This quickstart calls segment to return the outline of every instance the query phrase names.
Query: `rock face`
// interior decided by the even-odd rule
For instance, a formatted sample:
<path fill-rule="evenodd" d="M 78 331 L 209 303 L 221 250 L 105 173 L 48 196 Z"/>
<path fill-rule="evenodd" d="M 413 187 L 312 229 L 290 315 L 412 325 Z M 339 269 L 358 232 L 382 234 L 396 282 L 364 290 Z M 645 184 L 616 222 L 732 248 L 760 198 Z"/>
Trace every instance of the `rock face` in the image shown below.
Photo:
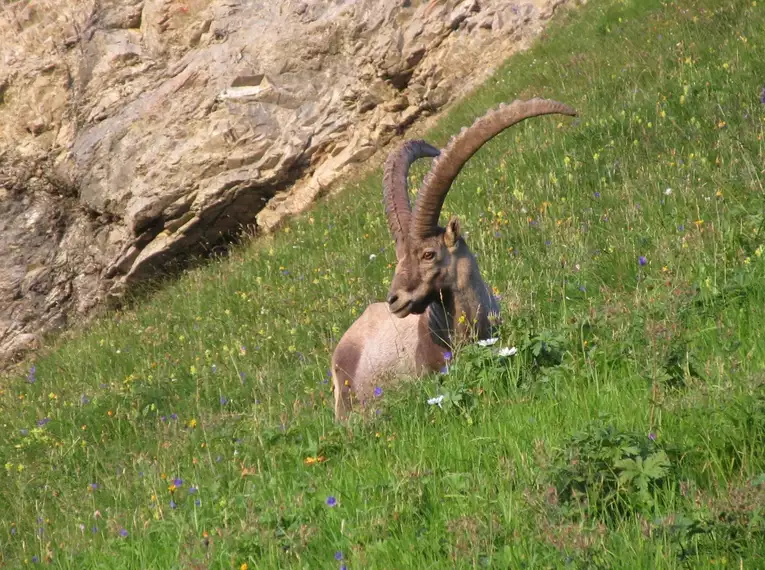
<path fill-rule="evenodd" d="M 268 232 L 283 216 L 302 210 L 347 169 L 366 160 L 421 117 L 433 113 L 488 74 L 503 59 L 537 33 L 563 0 L 430 0 L 5 0 L 0 18 L 0 362 L 39 344 L 41 334 L 87 314 L 95 305 L 177 259 L 229 239 L 244 225 Z"/>

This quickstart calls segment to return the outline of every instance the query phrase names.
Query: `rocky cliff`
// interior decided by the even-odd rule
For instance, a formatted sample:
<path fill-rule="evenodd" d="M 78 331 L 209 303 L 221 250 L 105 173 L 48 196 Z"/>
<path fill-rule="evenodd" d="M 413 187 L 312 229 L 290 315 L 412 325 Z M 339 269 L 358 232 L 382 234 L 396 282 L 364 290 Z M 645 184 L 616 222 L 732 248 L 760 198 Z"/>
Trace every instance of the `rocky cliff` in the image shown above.
<path fill-rule="evenodd" d="M 0 17 L 0 363 L 36 346 L 43 332 L 63 326 L 174 260 L 231 239 L 243 226 L 266 232 L 282 217 L 305 208 L 346 170 L 370 157 L 423 116 L 435 112 L 487 74 L 507 56 L 539 32 L 562 0 L 306 0 L 4 0 Z"/>

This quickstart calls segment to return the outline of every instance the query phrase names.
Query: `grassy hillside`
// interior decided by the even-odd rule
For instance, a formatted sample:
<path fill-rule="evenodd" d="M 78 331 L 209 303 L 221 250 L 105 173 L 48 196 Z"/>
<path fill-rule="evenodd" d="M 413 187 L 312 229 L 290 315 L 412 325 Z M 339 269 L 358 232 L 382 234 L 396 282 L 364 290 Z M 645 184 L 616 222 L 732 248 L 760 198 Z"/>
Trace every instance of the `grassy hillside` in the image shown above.
<path fill-rule="evenodd" d="M 333 422 L 327 372 L 330 352 L 340 335 L 369 302 L 384 299 L 395 256 L 383 217 L 378 173 L 289 225 L 280 235 L 237 250 L 230 259 L 195 270 L 153 295 L 138 310 L 119 313 L 29 364 L 23 375 L 0 378 L 0 568 L 41 564 L 69 569 L 274 568 L 418 569 L 432 568 L 764 568 L 765 558 L 765 199 L 763 194 L 765 2 L 694 0 L 591 0 L 587 6 L 558 19 L 534 49 L 512 58 L 484 87 L 442 121 L 428 139 L 442 146 L 453 132 L 501 101 L 540 95 L 577 107 L 580 119 L 536 118 L 492 140 L 464 169 L 447 199 L 446 210 L 460 215 L 485 277 L 501 295 L 504 320 L 501 342 L 490 348 L 465 347 L 446 373 L 382 392 L 364 420 L 343 428 Z M 516 356 L 499 357 L 499 347 L 518 347 Z M 422 176 L 426 163 L 413 171 L 413 183 Z M 443 394 L 441 408 L 426 401 Z"/>

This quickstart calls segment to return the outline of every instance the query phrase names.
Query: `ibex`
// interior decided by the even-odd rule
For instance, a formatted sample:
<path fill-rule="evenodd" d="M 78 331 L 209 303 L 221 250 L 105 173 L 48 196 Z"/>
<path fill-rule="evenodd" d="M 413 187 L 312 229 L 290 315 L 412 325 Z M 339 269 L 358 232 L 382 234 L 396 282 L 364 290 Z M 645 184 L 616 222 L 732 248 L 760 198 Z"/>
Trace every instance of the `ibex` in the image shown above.
<path fill-rule="evenodd" d="M 445 354 L 460 343 L 489 338 L 499 311 L 498 302 L 482 278 L 475 258 L 461 235 L 458 218 L 452 217 L 444 229 L 438 225 L 441 208 L 452 183 L 464 165 L 482 145 L 505 129 L 528 118 L 548 114 L 576 115 L 574 110 L 559 102 L 535 98 L 527 101 L 515 101 L 491 111 L 453 137 L 442 152 L 424 141 L 408 141 L 389 155 L 384 166 L 383 192 L 387 221 L 395 243 L 397 265 L 386 302 L 371 304 L 343 335 L 334 352 L 331 364 L 335 396 L 335 417 L 344 420 L 351 411 L 351 392 L 363 401 L 371 396 L 375 388 L 388 380 L 417 376 L 442 369 L 445 363 Z M 434 161 L 419 190 L 413 212 L 410 206 L 407 187 L 407 175 L 411 164 L 421 157 L 435 157 Z"/>

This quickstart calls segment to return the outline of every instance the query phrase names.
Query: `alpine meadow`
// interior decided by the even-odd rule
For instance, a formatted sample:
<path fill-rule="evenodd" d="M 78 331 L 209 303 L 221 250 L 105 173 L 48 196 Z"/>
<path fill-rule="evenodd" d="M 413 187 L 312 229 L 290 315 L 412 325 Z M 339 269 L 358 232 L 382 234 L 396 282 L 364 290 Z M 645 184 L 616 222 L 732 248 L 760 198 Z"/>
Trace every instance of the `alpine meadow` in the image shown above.
<path fill-rule="evenodd" d="M 457 176 L 441 212 L 441 225 L 453 215 L 502 309 L 498 340 L 458 347 L 439 374 L 376 388 L 362 411 L 339 423 L 334 418 L 329 359 L 340 337 L 369 304 L 386 300 L 396 262 L 395 247 L 385 220 L 379 169 L 286 223 L 276 234 L 235 246 L 226 258 L 205 262 L 152 287 L 124 308 L 50 341 L 50 347 L 0 378 L 0 568 L 47 567 L 66 569 L 380 569 L 493 568 L 652 569 L 765 567 L 765 38 L 764 0 L 592 0 L 573 10 L 561 10 L 530 50 L 517 54 L 422 137 L 438 148 L 488 110 L 515 99 L 550 98 L 572 106 L 579 117 L 541 116 L 510 128 L 486 143 Z M 431 162 L 416 161 L 408 175 L 412 198 Z"/>

